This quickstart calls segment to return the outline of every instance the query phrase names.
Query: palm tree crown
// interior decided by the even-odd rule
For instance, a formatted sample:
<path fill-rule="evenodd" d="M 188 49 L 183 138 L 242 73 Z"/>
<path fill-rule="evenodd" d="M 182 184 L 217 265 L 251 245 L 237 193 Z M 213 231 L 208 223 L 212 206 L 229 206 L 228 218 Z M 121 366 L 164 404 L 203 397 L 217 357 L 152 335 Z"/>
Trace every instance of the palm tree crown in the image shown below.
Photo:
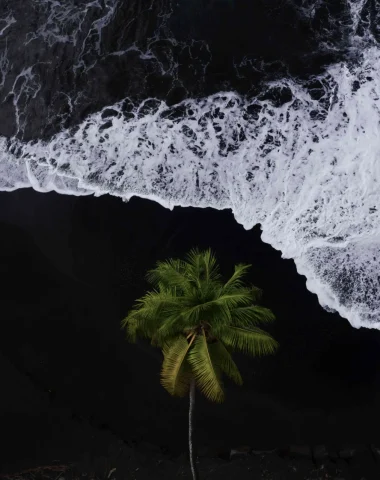
<path fill-rule="evenodd" d="M 169 260 L 157 263 L 156 267 L 148 273 L 148 278 L 154 289 L 138 300 L 134 308 L 122 322 L 122 326 L 126 328 L 128 338 L 134 342 L 138 336 L 149 338 L 153 345 L 162 348 L 164 356 L 161 374 L 161 383 L 170 394 L 180 396 L 187 395 L 192 380 L 209 400 L 220 402 L 225 398 L 221 375 L 225 374 L 238 384 L 242 384 L 242 379 L 238 369 L 231 356 L 231 351 L 239 351 L 253 356 L 273 354 L 277 347 L 277 343 L 269 334 L 258 327 L 259 324 L 268 323 L 274 320 L 274 314 L 268 309 L 256 304 L 261 292 L 257 288 L 244 285 L 243 278 L 250 265 L 242 264 L 236 265 L 234 272 L 227 282 L 223 283 L 215 257 L 210 250 L 202 251 L 192 250 L 185 260 Z"/>

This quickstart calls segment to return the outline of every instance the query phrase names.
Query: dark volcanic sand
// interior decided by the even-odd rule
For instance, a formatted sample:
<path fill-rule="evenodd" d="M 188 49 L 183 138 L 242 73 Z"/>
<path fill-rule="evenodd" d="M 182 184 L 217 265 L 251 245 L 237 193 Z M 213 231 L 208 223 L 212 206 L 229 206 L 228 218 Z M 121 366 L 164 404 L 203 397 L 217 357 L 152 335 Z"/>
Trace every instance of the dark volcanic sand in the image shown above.
<path fill-rule="evenodd" d="M 259 226 L 248 232 L 236 223 L 230 211 L 199 210 L 191 208 L 167 210 L 149 200 L 133 199 L 127 204 L 114 197 L 72 197 L 21 190 L 0 195 L 0 266 L 1 270 L 0 371 L 1 379 L 0 420 L 3 443 L 0 460 L 3 471 L 20 469 L 48 463 L 54 460 L 75 462 L 86 454 L 99 455 L 107 448 L 107 435 L 138 445 L 143 441 L 161 447 L 169 454 L 178 455 L 187 450 L 187 401 L 170 397 L 159 384 L 160 352 L 146 345 L 131 345 L 125 342 L 119 323 L 134 301 L 145 290 L 144 273 L 159 259 L 182 254 L 195 245 L 212 248 L 217 254 L 224 272 L 228 275 L 234 262 L 249 262 L 253 265 L 250 280 L 265 291 L 263 302 L 275 312 L 278 320 L 271 330 L 282 346 L 276 357 L 259 360 L 236 357 L 246 382 L 241 388 L 228 384 L 226 403 L 214 406 L 197 396 L 196 433 L 199 451 L 215 453 L 240 445 L 249 445 L 256 449 L 269 449 L 293 444 L 324 445 L 335 450 L 345 445 L 380 443 L 380 331 L 352 328 L 346 320 L 325 311 L 319 305 L 316 296 L 307 291 L 304 277 L 298 275 L 292 261 L 281 259 L 280 253 L 261 241 Z"/>

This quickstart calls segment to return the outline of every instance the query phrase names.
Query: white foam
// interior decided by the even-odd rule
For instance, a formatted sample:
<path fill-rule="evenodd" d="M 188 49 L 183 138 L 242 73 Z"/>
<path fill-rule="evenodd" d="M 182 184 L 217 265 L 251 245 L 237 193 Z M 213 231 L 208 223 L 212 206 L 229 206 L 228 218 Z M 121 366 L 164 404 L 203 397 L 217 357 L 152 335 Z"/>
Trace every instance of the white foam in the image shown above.
<path fill-rule="evenodd" d="M 285 80 L 272 84 L 268 88 L 290 87 L 294 100 L 280 107 L 259 99 L 247 100 L 229 91 L 198 100 L 188 100 L 176 107 L 169 108 L 162 102 L 147 100 L 133 111 L 133 118 L 127 118 L 123 113 L 123 101 L 113 106 L 117 116 L 104 118 L 106 109 L 87 118 L 75 132 L 63 131 L 47 142 L 25 143 L 0 139 L 0 189 L 7 190 L 30 186 L 39 191 L 55 190 L 61 193 L 80 195 L 94 193 L 98 195 L 108 193 L 127 199 L 134 195 L 154 199 L 170 209 L 177 205 L 221 208 L 231 208 L 237 220 L 248 230 L 258 223 L 262 224 L 263 240 L 280 250 L 285 258 L 294 258 L 299 273 L 306 275 L 308 289 L 316 293 L 322 305 L 337 311 L 354 325 L 380 328 L 379 272 L 380 268 L 380 144 L 379 140 L 380 126 L 380 53 L 376 47 L 366 50 L 356 68 L 342 64 L 331 67 L 326 75 L 315 80 L 320 82 L 322 97 L 317 99 L 313 91 L 291 80 Z M 147 106 L 153 102 L 156 106 L 149 112 Z"/>

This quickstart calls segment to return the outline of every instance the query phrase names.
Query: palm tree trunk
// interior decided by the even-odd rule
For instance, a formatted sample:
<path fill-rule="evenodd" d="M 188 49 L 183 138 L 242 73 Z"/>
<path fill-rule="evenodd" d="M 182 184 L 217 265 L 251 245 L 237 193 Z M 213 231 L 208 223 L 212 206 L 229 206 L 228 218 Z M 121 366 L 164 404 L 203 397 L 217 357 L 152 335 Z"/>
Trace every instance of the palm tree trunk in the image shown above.
<path fill-rule="evenodd" d="M 198 480 L 199 478 L 197 469 L 196 464 L 196 460 L 193 447 L 193 417 L 195 398 L 195 382 L 193 379 L 190 384 L 190 391 L 189 414 L 189 453 L 190 463 L 193 480 Z"/>

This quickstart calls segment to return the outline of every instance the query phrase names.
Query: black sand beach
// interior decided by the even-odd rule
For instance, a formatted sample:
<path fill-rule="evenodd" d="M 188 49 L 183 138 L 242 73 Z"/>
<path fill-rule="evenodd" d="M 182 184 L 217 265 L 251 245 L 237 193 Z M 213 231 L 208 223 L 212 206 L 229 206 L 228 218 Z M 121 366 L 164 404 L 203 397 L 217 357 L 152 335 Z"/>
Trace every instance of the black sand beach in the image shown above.
<path fill-rule="evenodd" d="M 170 397 L 159 384 L 160 352 L 145 344 L 127 344 L 119 322 L 146 287 L 144 273 L 159 259 L 182 255 L 192 246 L 211 247 L 219 258 L 223 272 L 228 275 L 235 263 L 243 261 L 253 264 L 249 280 L 264 290 L 263 303 L 275 312 L 277 319 L 271 330 L 281 346 L 277 356 L 258 360 L 237 357 L 245 382 L 241 388 L 228 384 L 225 404 L 214 405 L 197 396 L 196 437 L 199 454 L 208 457 L 228 457 L 229 450 L 245 444 L 256 450 L 288 449 L 290 445 L 315 447 L 324 444 L 331 455 L 348 447 L 358 449 L 380 444 L 380 331 L 352 328 L 347 320 L 321 309 L 316 297 L 306 289 L 305 278 L 297 274 L 293 261 L 281 259 L 281 254 L 260 240 L 260 227 L 247 232 L 235 221 L 230 211 L 215 211 L 210 209 L 176 208 L 170 212 L 154 202 L 133 198 L 128 204 L 115 197 L 79 197 L 42 194 L 28 189 L 0 195 L 0 266 L 2 274 L 0 336 L 0 366 L 2 385 L 0 400 L 0 419 L 3 444 L 0 457 L 1 473 L 13 472 L 55 462 L 78 462 L 107 455 L 110 443 L 119 442 L 131 448 L 150 448 L 176 458 L 187 451 L 187 401 Z"/>

